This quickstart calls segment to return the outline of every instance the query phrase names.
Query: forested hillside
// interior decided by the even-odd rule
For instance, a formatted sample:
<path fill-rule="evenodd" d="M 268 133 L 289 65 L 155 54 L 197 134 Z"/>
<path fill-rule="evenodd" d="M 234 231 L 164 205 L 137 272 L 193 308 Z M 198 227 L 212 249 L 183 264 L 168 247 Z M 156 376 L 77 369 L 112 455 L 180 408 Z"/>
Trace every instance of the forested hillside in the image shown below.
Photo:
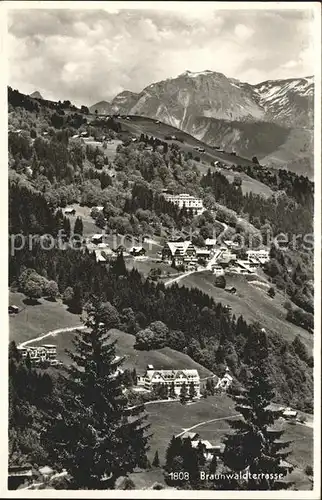
<path fill-rule="evenodd" d="M 285 285 L 290 299 L 309 314 L 313 314 L 313 250 L 304 248 L 305 235 L 313 231 L 312 185 L 306 180 L 280 170 L 276 179 L 260 177 L 274 189 L 274 195 L 267 199 L 251 193 L 243 195 L 238 176 L 231 182 L 210 164 L 208 174 L 202 175 L 194 158 L 180 150 L 180 146 L 167 144 L 142 134 L 140 140 L 132 141 L 132 137 L 123 138 L 121 126 L 112 119 L 87 124 L 86 109 L 78 110 L 67 103 L 57 106 L 45 101 L 39 102 L 9 89 L 9 198 L 10 234 L 39 235 L 50 234 L 55 238 L 62 227 L 68 237 L 75 230 L 60 210 L 73 202 L 90 207 L 100 205 L 104 207 L 103 216 L 96 219 L 97 228 L 135 236 L 160 234 L 160 229 L 191 230 L 201 247 L 207 237 L 211 237 L 219 222 L 227 224 L 231 235 L 238 233 L 248 241 L 250 234 L 265 238 L 284 232 L 292 242 L 292 234 L 301 235 L 286 254 L 272 253 L 266 271 L 281 289 Z M 57 283 L 58 292 L 77 314 L 94 293 L 115 306 L 125 330 L 135 334 L 147 328 L 152 321 L 160 320 L 168 326 L 168 332 L 162 343 L 185 353 L 219 375 L 227 364 L 242 384 L 249 367 L 249 341 L 259 326 L 247 324 L 242 317 L 237 318 L 202 292 L 174 286 L 168 288 L 145 279 L 136 271 L 127 272 L 121 253 L 115 264 L 97 267 L 94 255 L 85 250 L 61 249 L 44 250 L 36 236 L 33 246 L 11 252 L 9 278 L 10 285 L 23 291 L 33 269 L 33 292 L 40 295 L 45 280 Z M 270 377 L 276 389 L 276 400 L 312 412 L 312 357 L 299 342 L 289 343 L 271 330 L 268 334 Z M 207 210 L 196 218 L 184 207 L 181 211 L 163 199 L 163 189 L 176 193 L 184 192 L 201 197 Z M 118 141 L 114 157 L 108 153 L 109 140 Z M 94 146 L 82 138 L 87 134 Z M 299 196 L 303 189 L 307 196 Z M 261 175 L 252 170 L 251 175 Z"/>

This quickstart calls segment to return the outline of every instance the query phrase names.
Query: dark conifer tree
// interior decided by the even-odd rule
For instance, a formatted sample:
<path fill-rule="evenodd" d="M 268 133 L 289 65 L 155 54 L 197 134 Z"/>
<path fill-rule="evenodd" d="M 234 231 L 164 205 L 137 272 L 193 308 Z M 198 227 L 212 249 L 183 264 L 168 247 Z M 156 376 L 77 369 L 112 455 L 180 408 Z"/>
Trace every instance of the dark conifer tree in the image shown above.
<path fill-rule="evenodd" d="M 182 442 L 181 438 L 177 438 L 173 435 L 166 451 L 166 460 L 165 469 L 167 472 L 171 472 L 174 470 L 173 467 L 173 459 L 181 454 Z"/>
<path fill-rule="evenodd" d="M 209 472 L 215 474 L 217 470 L 217 457 L 214 453 L 210 463 L 209 468 Z"/>
<path fill-rule="evenodd" d="M 69 310 L 75 314 L 80 314 L 82 313 L 83 305 L 83 294 L 81 286 L 77 283 L 74 288 L 74 291 L 73 296 L 70 302 L 69 303 Z"/>
<path fill-rule="evenodd" d="M 194 383 L 192 381 L 189 385 L 189 399 L 194 400 L 192 399 L 196 398 L 197 394 Z"/>
<path fill-rule="evenodd" d="M 181 385 L 180 394 L 180 402 L 183 404 L 185 404 L 188 396 L 187 386 L 185 382 Z"/>
<path fill-rule="evenodd" d="M 77 217 L 74 226 L 74 234 L 81 235 L 82 237 L 83 233 L 83 223 L 81 218 L 79 217 Z"/>
<path fill-rule="evenodd" d="M 113 273 L 117 276 L 126 276 L 127 274 L 127 272 L 124 260 L 123 253 L 124 252 L 119 252 L 117 256 L 116 260 L 112 268 Z"/>
<path fill-rule="evenodd" d="M 147 444 L 148 440 L 146 418 L 142 413 L 144 409 L 143 405 L 131 409 L 122 390 L 120 367 L 122 360 L 117 360 L 115 350 L 115 342 L 109 342 L 108 330 L 113 326 L 108 308 L 96 298 L 92 298 L 86 309 L 87 315 L 84 324 L 87 330 L 79 331 L 74 341 L 75 351 L 69 354 L 73 362 L 69 369 L 59 410 L 59 415 L 55 414 L 44 438 L 49 451 L 51 462 L 67 470 L 71 477 L 71 489 L 114 489 L 117 478 L 131 472 L 146 459 Z"/>
<path fill-rule="evenodd" d="M 155 453 L 154 458 L 152 464 L 153 467 L 160 467 L 160 462 L 158 453 L 158 449 Z"/>
<path fill-rule="evenodd" d="M 173 381 L 170 386 L 169 393 L 169 398 L 174 399 L 176 398 L 175 387 L 175 385 Z"/>
<path fill-rule="evenodd" d="M 291 453 L 283 450 L 289 446 L 290 442 L 281 440 L 284 431 L 274 430 L 274 423 L 281 413 L 273 410 L 269 407 L 274 395 L 273 389 L 266 371 L 268 352 L 266 333 L 259 329 L 254 329 L 252 337 L 247 350 L 249 363 L 252 363 L 246 389 L 233 397 L 236 405 L 236 410 L 244 418 L 228 421 L 235 432 L 225 438 L 224 464 L 231 470 L 235 472 L 247 470 L 253 474 L 257 474 L 257 478 L 250 478 L 246 485 L 246 489 L 253 490 L 271 490 L 286 489 L 291 484 L 276 478 L 275 474 L 284 474 L 279 463 Z M 237 483 L 233 489 L 238 489 L 242 486 Z M 227 488 L 232 488 L 231 483 Z"/>

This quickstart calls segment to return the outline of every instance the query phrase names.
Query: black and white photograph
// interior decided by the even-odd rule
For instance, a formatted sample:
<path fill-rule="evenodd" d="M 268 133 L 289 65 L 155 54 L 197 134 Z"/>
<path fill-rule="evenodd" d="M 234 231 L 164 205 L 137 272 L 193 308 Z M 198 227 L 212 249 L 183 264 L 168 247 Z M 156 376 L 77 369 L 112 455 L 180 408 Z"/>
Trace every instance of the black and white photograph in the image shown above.
<path fill-rule="evenodd" d="M 321 166 L 321 5 L 316 2 L 121 2 L 5 1 L 0 5 L 4 108 L 2 134 L 2 233 L 9 238 L 3 242 L 2 267 L 8 263 L 3 277 L 4 335 L 2 390 L 3 406 L 2 495 L 8 498 L 95 498 L 210 498 L 320 498 L 320 434 Z"/>

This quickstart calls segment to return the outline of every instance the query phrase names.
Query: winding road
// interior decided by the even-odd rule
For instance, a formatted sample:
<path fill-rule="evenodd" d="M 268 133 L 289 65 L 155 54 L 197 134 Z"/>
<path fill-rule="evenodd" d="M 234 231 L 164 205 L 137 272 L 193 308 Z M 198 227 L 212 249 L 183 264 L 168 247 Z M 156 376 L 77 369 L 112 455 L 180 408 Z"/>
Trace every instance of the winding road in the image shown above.
<path fill-rule="evenodd" d="M 54 336 L 57 334 L 68 332 L 71 332 L 75 330 L 78 330 L 87 328 L 86 326 L 82 325 L 78 325 L 78 326 L 62 328 L 50 331 L 50 332 L 41 335 L 28 340 L 20 344 L 19 343 L 19 347 L 24 347 L 37 341 L 39 341 L 50 336 Z"/>

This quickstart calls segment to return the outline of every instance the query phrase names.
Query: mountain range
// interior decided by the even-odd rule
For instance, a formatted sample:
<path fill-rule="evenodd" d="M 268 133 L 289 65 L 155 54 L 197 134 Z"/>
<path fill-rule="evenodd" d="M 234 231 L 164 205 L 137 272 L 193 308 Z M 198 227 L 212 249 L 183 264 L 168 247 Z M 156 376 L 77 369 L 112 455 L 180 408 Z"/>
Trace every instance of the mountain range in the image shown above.
<path fill-rule="evenodd" d="M 100 114 L 135 114 L 154 118 L 178 128 L 211 145 L 219 144 L 224 148 L 232 148 L 242 156 L 256 155 L 267 165 L 286 168 L 311 176 L 313 169 L 313 115 L 314 81 L 313 77 L 286 79 L 288 80 L 270 80 L 254 85 L 230 78 L 221 73 L 206 70 L 201 72 L 186 71 L 175 78 L 171 78 L 151 84 L 138 93 L 124 91 L 116 96 L 111 102 L 102 101 L 90 107 L 91 113 L 96 110 Z"/>

